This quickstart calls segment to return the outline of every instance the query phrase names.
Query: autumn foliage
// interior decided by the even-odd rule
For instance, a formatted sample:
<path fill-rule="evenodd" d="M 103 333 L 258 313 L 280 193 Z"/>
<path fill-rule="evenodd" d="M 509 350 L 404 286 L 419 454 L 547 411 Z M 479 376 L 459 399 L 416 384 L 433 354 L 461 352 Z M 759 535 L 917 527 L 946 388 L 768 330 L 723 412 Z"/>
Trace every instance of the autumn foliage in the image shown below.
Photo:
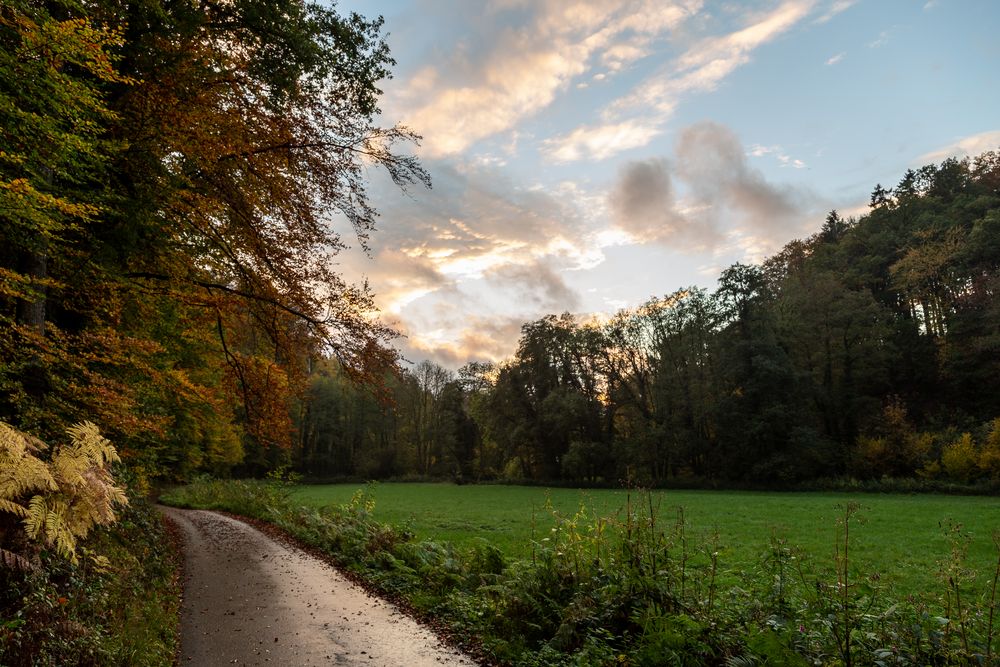
<path fill-rule="evenodd" d="M 292 442 L 291 401 L 301 390 L 310 358 L 332 354 L 357 378 L 395 359 L 387 344 L 395 334 L 379 322 L 370 292 L 337 273 L 332 258 L 350 242 L 365 244 L 377 215 L 365 192 L 366 168 L 382 166 L 400 186 L 429 182 L 414 158 L 394 153 L 394 145 L 417 138 L 404 128 L 376 126 L 378 85 L 392 63 L 376 22 L 296 1 L 181 4 L 68 3 L 15 1 L 0 8 L 0 294 L 0 419 L 49 439 L 85 416 L 101 424 L 133 467 L 148 475 L 184 475 L 196 469 L 227 471 L 249 457 L 262 461 Z"/>

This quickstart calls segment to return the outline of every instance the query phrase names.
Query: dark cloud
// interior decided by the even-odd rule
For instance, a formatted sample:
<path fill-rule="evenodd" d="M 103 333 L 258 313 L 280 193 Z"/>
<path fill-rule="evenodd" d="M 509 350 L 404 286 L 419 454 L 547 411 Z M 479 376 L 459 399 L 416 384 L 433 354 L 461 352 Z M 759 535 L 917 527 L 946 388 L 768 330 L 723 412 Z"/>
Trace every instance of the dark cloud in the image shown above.
<path fill-rule="evenodd" d="M 769 183 L 762 173 L 748 164 L 744 148 L 733 131 L 718 123 L 704 122 L 685 128 L 678 137 L 673 168 L 664 158 L 630 162 L 623 168 L 609 196 L 609 204 L 618 227 L 639 239 L 667 243 L 712 247 L 722 239 L 725 231 L 734 230 L 777 244 L 796 234 L 823 207 L 817 196 L 805 189 Z M 684 186 L 682 197 L 678 197 L 675 180 Z"/>
<path fill-rule="evenodd" d="M 749 166 L 743 145 L 731 129 L 713 122 L 703 122 L 685 129 L 680 135 L 676 150 L 679 177 L 683 179 L 699 202 L 708 205 L 707 211 L 716 213 L 720 205 L 728 208 L 738 215 L 752 232 L 774 239 L 779 239 L 801 223 L 808 213 L 815 198 L 811 193 L 788 186 L 773 185 L 766 180 L 761 172 Z"/>
<path fill-rule="evenodd" d="M 513 264 L 501 266 L 487 273 L 485 277 L 490 283 L 503 290 L 514 290 L 523 298 L 544 311 L 571 311 L 580 308 L 581 298 L 576 292 L 569 288 L 559 274 L 543 262 L 537 261 L 530 264 Z"/>
<path fill-rule="evenodd" d="M 627 230 L 643 228 L 637 221 L 656 221 L 672 214 L 674 205 L 672 184 L 667 162 L 661 158 L 629 163 L 622 171 L 618 186 L 611 196 L 611 203 L 615 212 L 621 219 L 621 226 Z"/>
<path fill-rule="evenodd" d="M 712 245 L 716 239 L 715 227 L 700 224 L 696 221 L 690 220 L 677 209 L 669 164 L 664 158 L 629 162 L 620 172 L 618 181 L 609 197 L 609 204 L 617 226 L 636 238 L 646 241 L 658 241 L 700 246 Z"/>

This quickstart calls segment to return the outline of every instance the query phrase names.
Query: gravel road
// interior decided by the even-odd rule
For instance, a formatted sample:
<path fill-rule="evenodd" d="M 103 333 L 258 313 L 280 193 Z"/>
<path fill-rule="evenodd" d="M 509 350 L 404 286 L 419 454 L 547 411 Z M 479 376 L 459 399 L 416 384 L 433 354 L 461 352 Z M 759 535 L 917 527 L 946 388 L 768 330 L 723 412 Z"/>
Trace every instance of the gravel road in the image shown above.
<path fill-rule="evenodd" d="M 185 560 L 184 595 L 181 616 L 181 665 L 362 665 L 368 667 L 412 667 L 450 665 L 476 665 L 469 657 L 442 645 L 434 634 L 386 602 L 372 596 L 339 574 L 333 567 L 295 548 L 276 542 L 252 526 L 214 512 L 163 508 L 164 513 L 177 524 L 183 537 Z"/>

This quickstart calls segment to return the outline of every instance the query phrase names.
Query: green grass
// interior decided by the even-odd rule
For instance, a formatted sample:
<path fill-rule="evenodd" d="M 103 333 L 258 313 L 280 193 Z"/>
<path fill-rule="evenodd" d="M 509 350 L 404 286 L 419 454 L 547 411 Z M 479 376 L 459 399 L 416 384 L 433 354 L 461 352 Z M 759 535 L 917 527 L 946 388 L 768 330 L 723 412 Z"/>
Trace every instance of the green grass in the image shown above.
<path fill-rule="evenodd" d="M 945 587 L 938 573 L 951 552 L 947 526 L 957 524 L 970 539 L 967 564 L 977 572 L 977 588 L 982 592 L 992 577 L 997 557 L 991 534 L 1000 527 L 1000 499 L 971 496 L 683 491 L 658 491 L 651 494 L 666 528 L 675 522 L 682 507 L 692 544 L 716 532 L 721 546 L 720 565 L 733 574 L 760 561 L 769 550 L 773 534 L 801 551 L 812 569 L 825 570 L 832 566 L 838 519 L 843 513 L 838 507 L 855 500 L 862 505 L 860 525 L 851 525 L 851 561 L 864 573 L 878 572 L 894 596 L 923 593 L 942 594 Z M 529 556 L 532 539 L 542 539 L 554 522 L 548 506 L 569 517 L 584 505 L 592 516 L 614 514 L 626 503 L 626 491 L 606 490 L 545 489 L 536 487 L 385 483 L 376 487 L 375 519 L 407 527 L 420 538 L 462 545 L 483 537 L 511 557 Z M 347 503 L 359 485 L 318 485 L 296 487 L 293 500 L 312 506 Z"/>

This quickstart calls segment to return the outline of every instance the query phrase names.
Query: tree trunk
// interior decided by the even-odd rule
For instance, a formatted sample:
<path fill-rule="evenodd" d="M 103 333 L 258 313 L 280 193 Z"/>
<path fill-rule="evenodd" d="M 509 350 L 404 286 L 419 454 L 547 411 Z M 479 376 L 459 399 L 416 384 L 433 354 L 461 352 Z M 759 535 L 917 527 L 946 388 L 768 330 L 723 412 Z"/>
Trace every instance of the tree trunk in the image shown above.
<path fill-rule="evenodd" d="M 47 265 L 47 255 L 43 253 L 26 252 L 22 255 L 20 263 L 20 272 L 29 278 L 29 285 L 36 294 L 27 299 L 18 299 L 16 313 L 16 320 L 17 324 L 27 328 L 40 336 L 44 335 L 45 327 L 46 301 L 44 281 L 48 276 Z"/>

